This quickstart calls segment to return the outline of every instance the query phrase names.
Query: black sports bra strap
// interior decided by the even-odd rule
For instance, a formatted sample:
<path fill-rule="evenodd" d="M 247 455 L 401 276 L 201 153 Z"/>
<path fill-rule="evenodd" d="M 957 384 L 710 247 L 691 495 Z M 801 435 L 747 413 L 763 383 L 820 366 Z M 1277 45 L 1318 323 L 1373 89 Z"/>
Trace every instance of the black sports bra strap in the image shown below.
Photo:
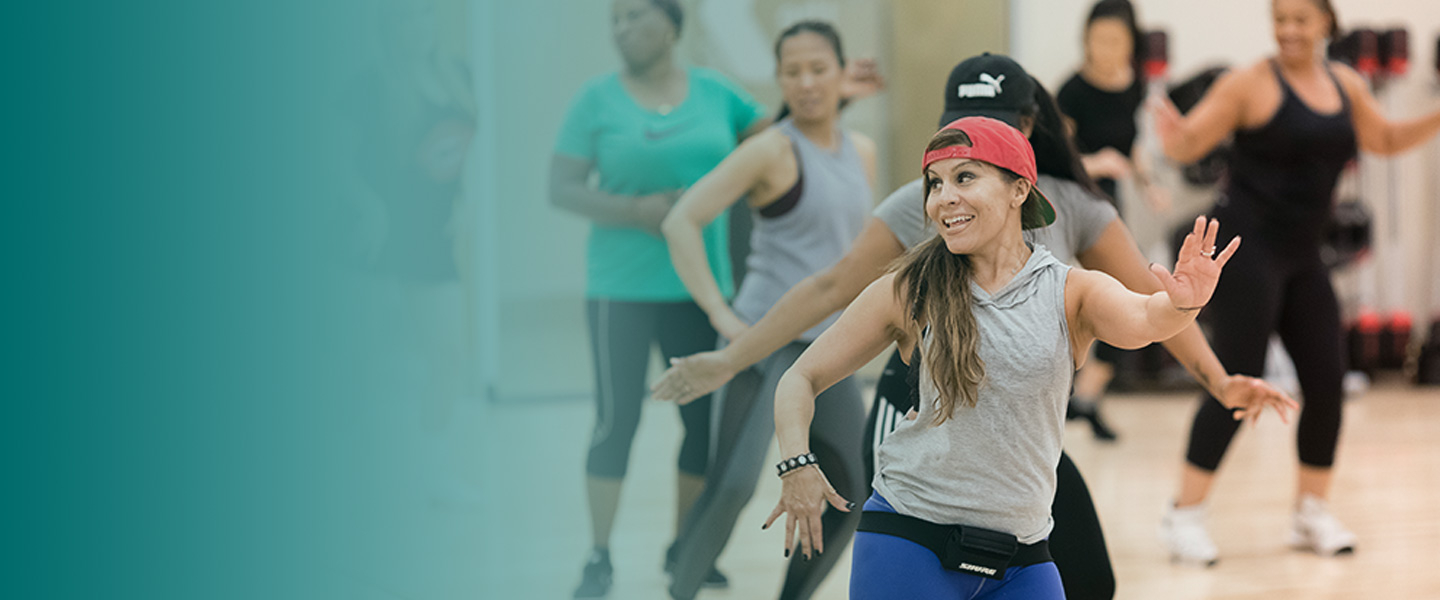
<path fill-rule="evenodd" d="M 1350 103 L 1345 88 L 1335 74 L 1328 59 L 1325 64 L 1325 69 L 1327 74 L 1334 84 L 1342 100 L 1342 112 L 1350 110 Z"/>
<path fill-rule="evenodd" d="M 1295 95 L 1293 90 L 1289 85 L 1281 70 L 1277 60 L 1272 58 L 1268 61 L 1276 78 L 1280 85 L 1284 94 L 1292 96 Z"/>
<path fill-rule="evenodd" d="M 1340 96 L 1342 101 L 1342 112 L 1348 111 L 1350 107 L 1349 99 L 1344 87 L 1334 73 L 1328 60 L 1323 65 L 1328 76 L 1336 87 L 1337 92 Z M 1276 59 L 1270 58 L 1269 63 L 1282 89 L 1283 93 L 1294 97 L 1298 100 L 1299 98 L 1288 83 L 1281 70 Z"/>
<path fill-rule="evenodd" d="M 766 218 L 777 218 L 788 213 L 797 206 L 803 194 L 804 188 L 804 171 L 802 158 L 797 146 L 798 142 L 792 138 L 790 142 L 792 151 L 796 162 L 797 178 L 791 188 L 774 201 L 758 210 L 759 215 Z"/>

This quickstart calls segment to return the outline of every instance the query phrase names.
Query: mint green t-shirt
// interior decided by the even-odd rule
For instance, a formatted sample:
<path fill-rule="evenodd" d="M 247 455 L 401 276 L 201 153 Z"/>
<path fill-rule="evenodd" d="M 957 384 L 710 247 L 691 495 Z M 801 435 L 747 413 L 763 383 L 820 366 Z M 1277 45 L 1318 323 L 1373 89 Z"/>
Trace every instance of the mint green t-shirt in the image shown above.
<path fill-rule="evenodd" d="M 765 107 L 713 70 L 688 67 L 688 97 L 666 116 L 640 107 L 625 90 L 618 74 L 603 75 L 587 82 L 569 109 L 556 144 L 556 153 L 593 162 L 599 177 L 599 190 L 616 195 L 643 195 L 688 188 L 716 166 L 736 147 L 739 134 L 765 115 Z M 674 269 L 665 239 L 639 229 L 592 224 L 588 242 L 587 297 L 635 301 L 682 301 L 691 298 Z M 720 290 L 728 297 L 733 294 L 732 268 L 729 257 L 728 222 L 724 214 L 702 230 L 708 258 Z"/>

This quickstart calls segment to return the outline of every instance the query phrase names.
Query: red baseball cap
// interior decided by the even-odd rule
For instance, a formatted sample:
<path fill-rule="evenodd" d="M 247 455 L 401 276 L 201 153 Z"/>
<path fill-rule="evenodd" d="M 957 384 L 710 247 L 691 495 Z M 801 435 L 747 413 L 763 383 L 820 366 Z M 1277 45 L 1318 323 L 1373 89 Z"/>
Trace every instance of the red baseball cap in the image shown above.
<path fill-rule="evenodd" d="M 954 129 L 965 133 L 971 141 L 971 146 L 951 146 L 928 152 L 924 155 L 922 171 L 936 161 L 954 158 L 964 158 L 981 161 L 1006 169 L 1017 174 L 1032 184 L 1030 193 L 1022 207 L 1022 228 L 1029 229 L 1047 226 L 1054 222 L 1056 215 L 1052 205 L 1037 186 L 1037 169 L 1033 149 L 1028 139 L 1017 129 L 999 120 L 981 116 L 970 116 L 957 119 L 944 126 L 941 131 Z"/>

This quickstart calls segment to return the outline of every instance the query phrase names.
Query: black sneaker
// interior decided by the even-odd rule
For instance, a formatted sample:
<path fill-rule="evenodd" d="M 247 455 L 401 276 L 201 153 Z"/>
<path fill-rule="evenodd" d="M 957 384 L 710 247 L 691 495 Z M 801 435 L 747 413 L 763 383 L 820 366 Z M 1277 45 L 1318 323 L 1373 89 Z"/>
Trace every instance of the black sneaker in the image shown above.
<path fill-rule="evenodd" d="M 1104 420 L 1099 411 L 1098 404 L 1090 400 L 1081 400 L 1073 396 L 1067 405 L 1066 420 L 1083 420 L 1089 423 L 1096 439 L 1109 442 L 1118 440 L 1118 435 Z"/>
<path fill-rule="evenodd" d="M 586 599 L 601 599 L 607 597 L 613 582 L 613 570 L 607 550 L 595 549 L 591 554 L 582 572 L 582 581 L 573 594 L 573 598 L 577 600 Z"/>
<path fill-rule="evenodd" d="M 710 571 L 702 582 L 701 587 L 711 589 L 724 589 L 729 587 L 729 582 L 727 577 L 717 569 L 712 566 Z M 664 569 L 665 575 L 672 576 L 675 568 L 677 551 L 673 544 L 667 549 Z"/>
<path fill-rule="evenodd" d="M 1086 417 L 1090 424 L 1095 438 L 1101 441 L 1112 442 L 1118 440 L 1118 435 L 1104 420 L 1098 408 L 1092 410 Z"/>

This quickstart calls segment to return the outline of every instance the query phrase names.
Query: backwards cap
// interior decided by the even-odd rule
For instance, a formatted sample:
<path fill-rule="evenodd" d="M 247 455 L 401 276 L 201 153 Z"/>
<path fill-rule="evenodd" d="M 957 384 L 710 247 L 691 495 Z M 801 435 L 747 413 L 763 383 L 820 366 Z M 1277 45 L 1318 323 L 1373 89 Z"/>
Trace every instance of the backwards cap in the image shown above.
<path fill-rule="evenodd" d="M 958 119 L 944 126 L 941 131 L 953 129 L 964 133 L 970 138 L 971 146 L 951 146 L 926 152 L 923 160 L 922 171 L 936 161 L 954 158 L 965 158 L 984 162 L 1012 171 L 1032 184 L 1030 194 L 1022 206 L 1022 226 L 1025 230 L 1051 225 L 1056 217 L 1053 206 L 1036 185 L 1038 174 L 1033 149 L 1028 139 L 1017 129 L 999 120 L 981 116 L 971 116 Z"/>

